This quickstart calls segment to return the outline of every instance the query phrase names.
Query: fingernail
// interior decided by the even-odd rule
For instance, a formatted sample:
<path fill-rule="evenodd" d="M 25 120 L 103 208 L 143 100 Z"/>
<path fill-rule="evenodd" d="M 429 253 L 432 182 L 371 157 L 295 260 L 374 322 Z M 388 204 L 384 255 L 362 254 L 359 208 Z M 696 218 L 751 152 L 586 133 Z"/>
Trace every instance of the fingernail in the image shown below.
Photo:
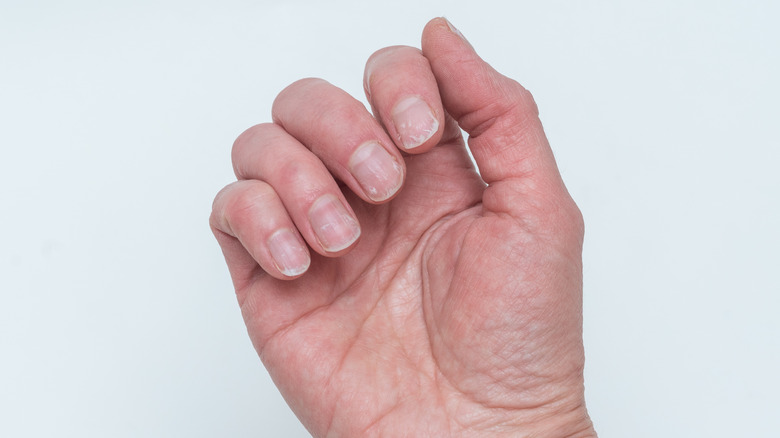
<path fill-rule="evenodd" d="M 371 57 L 367 62 L 364 73 L 364 89 L 366 93 L 368 99 L 371 100 L 371 78 L 374 68 L 376 61 L 376 57 Z"/>
<path fill-rule="evenodd" d="M 284 275 L 292 277 L 297 276 L 305 272 L 308 268 L 310 264 L 310 256 L 300 240 L 290 229 L 280 229 L 270 236 L 267 243 L 269 251 L 271 254 L 277 267 Z"/>
<path fill-rule="evenodd" d="M 386 149 L 376 142 L 371 141 L 364 144 L 356 150 L 350 160 L 350 170 L 365 191 L 369 198 L 377 202 L 386 200 L 395 194 L 402 184 L 403 177 L 402 166 L 388 153 Z"/>
<path fill-rule="evenodd" d="M 452 32 L 455 34 L 463 41 L 467 44 L 473 49 L 473 47 L 465 37 L 448 19 L 444 18 L 444 19 L 450 30 Z"/>
<path fill-rule="evenodd" d="M 431 138 L 438 129 L 439 123 L 429 106 L 417 96 L 411 96 L 401 100 L 395 107 L 392 112 L 392 119 L 401 142 L 405 149 L 412 149 L 421 145 Z"/>
<path fill-rule="evenodd" d="M 349 247 L 352 243 L 356 241 L 360 234 L 360 229 L 357 221 L 344 207 L 338 198 L 332 195 L 325 195 L 316 200 L 309 211 L 309 219 L 315 233 L 320 243 L 325 250 L 329 252 L 337 252 Z"/>

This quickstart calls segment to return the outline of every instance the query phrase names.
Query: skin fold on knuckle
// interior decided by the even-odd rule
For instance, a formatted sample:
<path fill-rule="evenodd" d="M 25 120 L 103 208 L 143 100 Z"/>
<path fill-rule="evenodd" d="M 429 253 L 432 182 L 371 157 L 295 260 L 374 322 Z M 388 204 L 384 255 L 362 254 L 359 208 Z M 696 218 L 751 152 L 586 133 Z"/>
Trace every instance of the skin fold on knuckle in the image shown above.
<path fill-rule="evenodd" d="M 319 96 L 321 87 L 331 85 L 325 80 L 320 78 L 310 77 L 297 80 L 283 89 L 277 96 L 272 104 L 272 118 L 273 122 L 283 127 L 292 122 L 286 117 L 294 115 L 298 112 L 292 111 L 291 105 L 296 105 L 300 104 L 303 96 L 306 103 L 314 102 Z"/>
<path fill-rule="evenodd" d="M 245 179 L 251 173 L 249 167 L 255 163 L 248 162 L 247 158 L 253 155 L 253 150 L 260 147 L 267 142 L 272 142 L 280 136 L 279 127 L 272 123 L 262 123 L 251 127 L 240 134 L 233 144 L 231 155 L 234 173 L 239 179 Z"/>
<path fill-rule="evenodd" d="M 209 223 L 212 229 L 235 237 L 226 218 L 226 211 L 227 201 L 230 197 L 232 193 L 236 188 L 237 182 L 234 182 L 222 188 L 216 195 L 212 203 L 212 207 L 209 219 Z"/>
<path fill-rule="evenodd" d="M 263 210 L 263 206 L 268 205 L 275 195 L 269 187 L 264 185 L 253 185 L 249 186 L 240 187 L 232 191 L 224 202 L 221 216 L 221 220 L 226 230 L 229 230 L 229 234 L 237 237 L 242 234 L 242 230 L 252 227 L 255 223 L 260 222 L 262 216 L 258 213 Z"/>

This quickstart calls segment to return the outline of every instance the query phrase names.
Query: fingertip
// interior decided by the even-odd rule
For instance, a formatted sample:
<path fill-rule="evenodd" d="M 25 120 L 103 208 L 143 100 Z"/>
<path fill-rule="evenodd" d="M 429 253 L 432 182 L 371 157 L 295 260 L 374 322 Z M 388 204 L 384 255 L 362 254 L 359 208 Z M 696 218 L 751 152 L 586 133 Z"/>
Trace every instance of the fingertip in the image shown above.
<path fill-rule="evenodd" d="M 447 26 L 448 20 L 442 16 L 443 17 L 435 17 L 429 21 L 424 27 L 423 32 L 423 38 L 430 34 L 436 28 L 440 28 L 443 26 Z"/>
<path fill-rule="evenodd" d="M 330 85 L 330 83 L 324 79 L 316 77 L 307 77 L 295 81 L 290 84 L 280 91 L 274 100 L 271 109 L 273 122 L 283 127 L 285 126 L 286 118 L 284 115 L 289 112 L 288 110 L 291 99 L 294 103 L 295 99 L 290 98 L 299 95 L 310 95 L 313 100 L 318 94 L 317 87 L 321 87 L 324 84 Z"/>
<path fill-rule="evenodd" d="M 509 112 L 520 111 L 522 116 L 538 116 L 538 109 L 528 90 L 516 81 L 498 72 L 478 54 L 458 29 L 444 17 L 431 19 L 424 29 L 422 40 L 422 53 L 430 63 L 437 81 L 444 106 L 447 112 L 455 118 L 464 130 L 475 137 L 480 127 L 484 128 L 489 120 Z"/>
<path fill-rule="evenodd" d="M 399 150 L 414 154 L 426 152 L 436 145 L 441 139 L 445 116 L 435 78 L 431 70 L 431 65 L 419 49 L 406 46 L 392 46 L 377 51 L 367 60 L 364 78 L 364 88 L 377 118 L 381 120 L 383 125 Z"/>
<path fill-rule="evenodd" d="M 470 47 L 472 47 L 469 42 L 463 34 L 450 20 L 445 17 L 436 17 L 429 21 L 425 26 L 423 30 L 423 36 L 431 32 L 435 32 L 440 31 L 448 32 L 458 37 L 461 41 L 465 43 Z"/>
<path fill-rule="evenodd" d="M 458 42 L 472 51 L 474 50 L 472 45 L 458 28 L 453 25 L 451 21 L 444 17 L 436 17 L 428 22 L 424 28 L 422 36 L 422 40 L 423 52 L 427 42 L 432 40 L 445 39 Z"/>
<path fill-rule="evenodd" d="M 445 18 L 435 18 L 426 25 L 422 37 L 422 52 L 429 62 L 437 82 L 445 110 L 469 136 L 469 146 L 483 180 L 492 186 L 498 187 L 498 183 L 508 181 L 507 190 L 499 192 L 507 196 L 497 197 L 498 201 L 491 204 L 494 209 L 506 208 L 508 204 L 515 204 L 513 194 L 532 186 L 547 187 L 558 190 L 562 185 L 553 155 L 538 116 L 538 109 L 530 93 L 516 81 L 500 73 L 483 60 L 457 28 Z M 525 181 L 521 188 L 517 181 Z M 545 195 L 553 193 L 545 188 Z"/>
<path fill-rule="evenodd" d="M 277 279 L 290 279 L 299 277 L 307 271 L 311 262 L 308 248 L 291 221 L 273 188 L 261 181 L 251 180 L 241 180 L 228 185 L 216 195 L 209 221 L 213 232 L 223 250 L 230 271 L 237 288 L 245 286 L 259 269 Z"/>

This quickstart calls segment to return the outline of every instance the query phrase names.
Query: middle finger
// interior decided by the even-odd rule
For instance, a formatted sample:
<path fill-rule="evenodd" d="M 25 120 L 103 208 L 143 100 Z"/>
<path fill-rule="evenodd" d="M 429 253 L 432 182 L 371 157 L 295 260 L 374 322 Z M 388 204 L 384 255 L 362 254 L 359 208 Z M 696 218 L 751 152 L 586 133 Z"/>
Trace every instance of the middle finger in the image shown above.
<path fill-rule="evenodd" d="M 380 125 L 361 103 L 344 91 L 323 80 L 310 78 L 297 81 L 281 92 L 274 102 L 272 112 L 274 121 L 311 150 L 337 178 L 344 182 L 355 193 L 368 202 L 379 203 L 389 200 L 397 193 L 403 183 L 405 168 L 402 156 Z"/>

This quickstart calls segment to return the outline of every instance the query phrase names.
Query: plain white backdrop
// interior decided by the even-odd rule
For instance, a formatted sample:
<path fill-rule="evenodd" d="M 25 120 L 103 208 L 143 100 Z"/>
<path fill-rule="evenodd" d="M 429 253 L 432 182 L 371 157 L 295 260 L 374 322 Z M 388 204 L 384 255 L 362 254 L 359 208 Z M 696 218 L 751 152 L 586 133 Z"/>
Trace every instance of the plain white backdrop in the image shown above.
<path fill-rule="evenodd" d="M 0 1 L 0 437 L 299 437 L 308 436 L 277 392 L 248 341 L 220 251 L 206 225 L 214 193 L 233 179 L 229 152 L 234 138 L 247 127 L 270 119 L 270 102 L 283 87 L 300 77 L 321 76 L 362 99 L 363 63 L 374 50 L 397 43 L 418 46 L 422 27 L 432 17 L 444 15 L 460 29 L 489 63 L 533 91 L 566 183 L 585 215 L 585 325 L 587 402 L 601 437 L 775 437 L 780 429 L 780 231 L 780 84 L 780 3 L 773 1 L 473 1 L 421 2 L 189 1 Z"/>

